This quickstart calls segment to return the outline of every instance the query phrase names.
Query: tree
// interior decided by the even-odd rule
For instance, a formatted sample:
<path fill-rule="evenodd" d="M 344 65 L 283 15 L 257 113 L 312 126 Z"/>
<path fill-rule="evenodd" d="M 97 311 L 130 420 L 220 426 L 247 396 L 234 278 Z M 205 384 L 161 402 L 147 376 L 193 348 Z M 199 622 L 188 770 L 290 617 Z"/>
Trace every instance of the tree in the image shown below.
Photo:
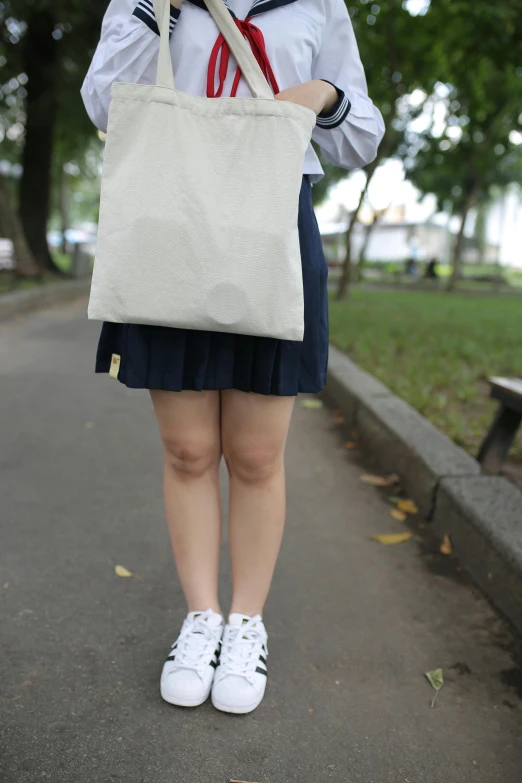
<path fill-rule="evenodd" d="M 448 285 L 448 290 L 453 290 L 460 275 L 466 220 L 472 208 L 488 200 L 492 189 L 496 186 L 504 186 L 515 181 L 522 182 L 522 164 L 519 149 L 508 147 L 500 149 L 500 144 L 474 143 L 470 137 L 455 144 L 441 154 L 439 145 L 448 139 L 437 140 L 416 154 L 413 167 L 409 172 L 410 179 L 422 192 L 435 194 L 441 211 L 445 202 L 450 202 L 452 214 L 459 216 L 460 222 L 452 253 L 452 271 Z"/>
<path fill-rule="evenodd" d="M 52 156 L 57 105 L 58 61 L 58 42 L 53 36 L 55 25 L 54 15 L 48 10 L 34 8 L 28 15 L 26 34 L 23 39 L 22 67 L 28 81 L 26 102 L 25 140 L 22 153 L 23 172 L 20 184 L 20 213 L 23 227 L 28 243 L 39 266 L 45 269 L 53 267 L 48 249 L 46 233 L 50 202 Z"/>
<path fill-rule="evenodd" d="M 482 265 L 485 263 L 486 257 L 487 235 L 487 221 L 488 215 L 491 205 L 491 200 L 489 198 L 481 200 L 477 205 L 474 234 L 475 243 L 478 251 L 478 263 Z"/>
<path fill-rule="evenodd" d="M 515 131 L 519 124 L 522 83 L 522 71 L 519 67 L 519 54 L 522 25 L 522 7 L 518 0 L 504 0 L 496 5 L 484 0 L 437 0 L 430 9 L 427 20 L 435 48 L 439 50 L 440 82 L 435 91 L 439 106 L 444 108 L 443 129 L 434 121 L 403 152 L 409 178 L 424 193 L 435 193 L 440 207 L 446 199 L 451 203 L 453 213 L 460 217 L 460 226 L 453 249 L 451 275 L 447 289 L 453 290 L 460 273 L 465 225 L 470 209 L 488 198 L 493 187 L 522 181 L 522 149 Z"/>
<path fill-rule="evenodd" d="M 39 266 L 45 269 L 55 269 L 47 245 L 46 232 L 50 209 L 54 146 L 59 136 L 66 137 L 70 149 L 80 150 L 92 135 L 92 128 L 81 103 L 79 90 L 99 34 L 102 16 L 107 4 L 106 0 L 92 0 L 88 3 L 75 0 L 25 0 L 23 9 L 7 0 L 0 4 L 0 22 L 3 26 L 3 34 L 0 40 L 0 62 L 4 63 L 2 78 L 13 86 L 0 106 L 0 123 L 15 129 L 8 138 L 12 147 L 6 154 L 20 159 L 24 167 L 20 182 L 20 214 L 27 240 Z"/>
<path fill-rule="evenodd" d="M 364 268 L 369 245 L 373 231 L 377 226 L 379 222 L 386 212 L 386 208 L 378 210 L 374 209 L 371 220 L 365 227 L 363 241 L 361 246 L 357 263 L 357 281 L 361 282 L 363 278 Z"/>
<path fill-rule="evenodd" d="M 352 261 L 351 241 L 354 227 L 373 175 L 383 160 L 396 155 L 399 148 L 403 143 L 409 127 L 422 111 L 423 101 L 431 91 L 435 83 L 437 71 L 435 58 L 431 56 L 430 44 L 425 17 L 421 15 L 414 16 L 408 9 L 408 3 L 401 0 L 383 0 L 370 6 L 367 0 L 346 0 L 356 35 L 362 59 L 366 72 L 370 97 L 382 112 L 386 125 L 386 132 L 379 148 L 376 160 L 366 167 L 367 180 L 361 193 L 358 207 L 350 217 L 346 233 L 346 254 L 341 273 L 337 295 L 339 299 L 345 298 L 351 281 Z M 424 98 L 419 101 L 410 99 L 415 90 L 424 89 Z"/>
<path fill-rule="evenodd" d="M 15 207 L 13 201 L 9 184 L 5 177 L 0 172 L 0 233 L 12 241 L 14 253 L 15 270 L 17 277 L 35 277 L 38 271 L 24 233 Z"/>

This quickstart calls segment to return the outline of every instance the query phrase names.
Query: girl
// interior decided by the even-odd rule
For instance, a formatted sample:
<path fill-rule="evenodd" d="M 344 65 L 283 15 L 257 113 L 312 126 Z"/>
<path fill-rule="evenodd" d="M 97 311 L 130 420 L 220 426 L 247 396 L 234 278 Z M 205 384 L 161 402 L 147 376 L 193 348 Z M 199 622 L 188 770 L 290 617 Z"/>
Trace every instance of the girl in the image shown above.
<path fill-rule="evenodd" d="M 108 372 L 115 361 L 119 380 L 131 388 L 149 388 L 163 444 L 166 513 L 178 573 L 189 612 L 164 665 L 161 677 L 161 694 L 166 701 L 181 706 L 199 706 L 211 693 L 214 706 L 223 711 L 246 714 L 259 706 L 267 683 L 267 635 L 262 616 L 282 538 L 285 510 L 284 450 L 294 401 L 298 392 L 318 393 L 325 384 L 328 348 L 327 269 L 312 205 L 311 187 L 324 173 L 311 145 L 305 157 L 298 218 L 302 263 L 305 310 L 304 341 L 297 342 L 222 333 L 114 323 L 103 324 L 97 356 L 96 372 Z M 344 0 L 228 0 L 229 9 L 253 50 L 278 99 L 303 104 L 318 115 L 314 137 L 328 160 L 345 168 L 363 167 L 374 159 L 384 131 L 382 117 L 368 97 L 364 73 Z M 159 33 L 152 0 L 111 0 L 102 25 L 101 38 L 81 92 L 88 114 L 99 129 L 106 131 L 112 82 L 155 83 L 159 46 Z M 176 88 L 200 96 L 248 95 L 248 88 L 218 37 L 218 31 L 202 0 L 171 0 L 170 41 Z M 218 567 L 221 533 L 219 466 L 223 455 L 228 469 L 230 491 L 228 524 L 232 562 L 233 600 L 226 624 L 218 600 Z"/>

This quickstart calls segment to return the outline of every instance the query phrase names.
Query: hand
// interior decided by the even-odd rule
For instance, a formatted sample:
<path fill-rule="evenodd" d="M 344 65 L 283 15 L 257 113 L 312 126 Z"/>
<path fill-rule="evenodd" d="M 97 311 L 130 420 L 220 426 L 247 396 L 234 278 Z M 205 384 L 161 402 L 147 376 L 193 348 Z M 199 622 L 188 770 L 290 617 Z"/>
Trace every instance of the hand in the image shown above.
<path fill-rule="evenodd" d="M 332 108 L 338 98 L 337 90 L 333 86 L 327 82 L 319 80 L 312 80 L 296 86 L 288 88 L 282 91 L 275 96 L 277 100 L 288 101 L 301 105 L 313 111 L 317 115 Z"/>

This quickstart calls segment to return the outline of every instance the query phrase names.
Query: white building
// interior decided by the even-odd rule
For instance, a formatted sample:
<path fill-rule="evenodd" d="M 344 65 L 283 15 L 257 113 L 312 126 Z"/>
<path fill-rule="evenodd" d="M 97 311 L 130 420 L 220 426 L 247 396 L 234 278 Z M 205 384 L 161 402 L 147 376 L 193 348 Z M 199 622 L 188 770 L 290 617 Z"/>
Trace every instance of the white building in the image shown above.
<path fill-rule="evenodd" d="M 420 262 L 425 262 L 434 257 L 441 263 L 448 263 L 450 244 L 454 239 L 454 235 L 449 232 L 447 226 L 432 222 L 416 222 L 397 219 L 388 220 L 385 218 L 373 227 L 365 255 L 368 262 L 404 262 L 408 257 Z M 326 254 L 330 263 L 343 262 L 345 255 L 345 234 L 347 226 L 346 221 L 322 225 L 321 230 Z M 355 262 L 359 257 L 365 236 L 366 226 L 357 221 L 352 234 L 352 258 Z M 472 238 L 465 237 L 463 260 L 471 263 L 479 261 L 479 252 Z M 494 263 L 498 260 L 498 245 L 488 244 L 485 250 L 485 262 Z"/>

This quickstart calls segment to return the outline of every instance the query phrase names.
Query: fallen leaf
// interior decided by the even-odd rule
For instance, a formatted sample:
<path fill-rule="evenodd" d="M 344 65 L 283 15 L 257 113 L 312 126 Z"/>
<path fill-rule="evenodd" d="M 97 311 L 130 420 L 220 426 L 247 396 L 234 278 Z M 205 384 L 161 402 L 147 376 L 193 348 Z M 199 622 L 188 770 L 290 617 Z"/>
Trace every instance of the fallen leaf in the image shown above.
<path fill-rule="evenodd" d="M 370 474 L 364 474 L 360 476 L 360 481 L 364 483 L 372 486 L 381 487 L 386 487 L 398 482 L 400 478 L 395 474 L 391 474 L 387 476 L 381 476 Z"/>
<path fill-rule="evenodd" d="M 134 576 L 134 574 L 128 570 L 128 569 L 123 566 L 119 565 L 114 566 L 114 571 L 117 576 L 125 578 Z"/>
<path fill-rule="evenodd" d="M 450 555 L 453 553 L 453 549 L 451 541 L 448 534 L 444 533 L 442 541 L 440 545 L 440 552 L 445 555 Z"/>
<path fill-rule="evenodd" d="M 85 427 L 86 429 L 90 429 L 94 428 L 94 423 L 89 421 L 85 423 Z"/>
<path fill-rule="evenodd" d="M 412 500 L 408 499 L 400 499 L 397 504 L 398 509 L 408 514 L 414 514 L 418 513 L 418 508 L 416 504 Z"/>
<path fill-rule="evenodd" d="M 437 669 L 425 673 L 426 677 L 434 689 L 435 690 L 435 694 L 431 703 L 431 707 L 433 708 L 438 694 L 444 683 L 443 676 L 443 669 Z"/>
<path fill-rule="evenodd" d="M 336 409 L 337 410 L 332 411 L 332 415 L 334 423 L 338 424 L 342 424 L 345 421 L 341 411 Z"/>
<path fill-rule="evenodd" d="M 457 566 L 456 569 L 456 571 L 460 573 L 461 571 L 462 573 L 462 568 L 461 566 Z"/>
<path fill-rule="evenodd" d="M 388 501 L 393 504 L 397 504 L 401 499 L 401 498 L 394 496 L 388 496 Z"/>
<path fill-rule="evenodd" d="M 345 444 L 345 448 L 351 450 L 353 450 L 357 448 L 358 447 L 358 443 L 354 441 L 347 441 Z"/>
<path fill-rule="evenodd" d="M 29 674 L 27 678 L 27 679 L 22 682 L 21 687 L 27 687 L 32 685 L 33 684 L 33 680 L 37 677 L 39 673 L 39 669 L 33 669 Z"/>
<path fill-rule="evenodd" d="M 390 512 L 391 516 L 395 519 L 399 521 L 404 521 L 406 518 L 406 514 L 402 511 L 394 508 Z"/>
<path fill-rule="evenodd" d="M 8 588 L 10 584 L 10 582 L 9 581 L 5 581 L 3 585 L 3 589 L 8 589 Z"/>
<path fill-rule="evenodd" d="M 310 715 L 314 713 L 314 709 L 312 708 L 308 710 L 308 712 Z"/>
<path fill-rule="evenodd" d="M 408 531 L 400 533 L 392 534 L 387 534 L 375 535 L 371 537 L 371 539 L 383 544 L 390 545 L 397 544 L 409 541 L 412 537 L 412 533 Z"/>
<path fill-rule="evenodd" d="M 306 408 L 311 409 L 318 409 L 323 408 L 324 404 L 321 399 L 311 398 L 306 398 L 301 401 L 301 405 Z"/>

